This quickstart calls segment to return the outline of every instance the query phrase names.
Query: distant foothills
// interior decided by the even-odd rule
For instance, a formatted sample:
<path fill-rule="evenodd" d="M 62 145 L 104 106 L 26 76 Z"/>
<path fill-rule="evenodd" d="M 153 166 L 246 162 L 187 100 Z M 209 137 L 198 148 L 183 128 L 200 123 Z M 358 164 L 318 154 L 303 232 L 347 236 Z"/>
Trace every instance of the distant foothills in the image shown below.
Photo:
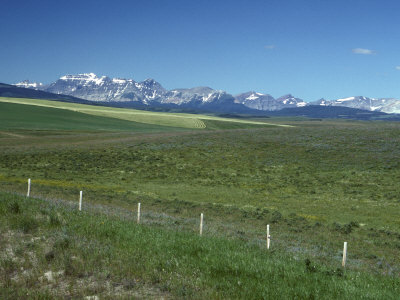
<path fill-rule="evenodd" d="M 170 107 L 182 109 L 231 113 L 267 113 L 283 111 L 302 112 L 308 111 L 307 107 L 312 106 L 314 111 L 319 110 L 314 106 L 336 108 L 348 108 L 378 113 L 384 113 L 395 114 L 400 113 L 400 100 L 392 98 L 370 98 L 362 96 L 355 96 L 333 100 L 322 99 L 312 102 L 306 102 L 289 94 L 276 98 L 270 95 L 251 91 L 237 95 L 232 95 L 227 92 L 206 87 L 187 88 L 167 90 L 159 83 L 152 78 L 138 83 L 132 79 L 112 78 L 105 76 L 98 77 L 93 73 L 84 73 L 86 74 L 68 75 L 63 76 L 56 81 L 46 85 L 26 80 L 15 84 L 13 86 L 60 95 L 66 95 L 74 99 L 82 99 L 88 102 L 117 106 L 142 108 L 157 107 Z M 296 108 L 298 110 L 286 110 Z"/>

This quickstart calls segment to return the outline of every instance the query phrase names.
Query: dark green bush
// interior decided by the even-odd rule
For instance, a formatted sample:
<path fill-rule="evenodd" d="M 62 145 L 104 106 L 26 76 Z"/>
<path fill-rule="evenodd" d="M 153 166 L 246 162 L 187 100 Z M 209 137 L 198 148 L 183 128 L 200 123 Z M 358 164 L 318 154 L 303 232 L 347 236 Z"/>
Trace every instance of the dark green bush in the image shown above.
<path fill-rule="evenodd" d="M 307 258 L 305 261 L 306 269 L 309 272 L 316 272 L 317 270 L 316 266 L 312 264 L 311 260 Z"/>
<path fill-rule="evenodd" d="M 16 201 L 11 202 L 8 206 L 8 211 L 13 214 L 18 214 L 22 211 L 21 210 L 19 203 Z"/>
<path fill-rule="evenodd" d="M 338 231 L 344 234 L 348 234 L 352 233 L 353 229 L 359 227 L 359 224 L 356 222 L 352 221 L 347 224 L 341 225 L 335 222 L 332 225 L 333 229 L 336 231 Z"/>
<path fill-rule="evenodd" d="M 33 217 L 25 215 L 20 218 L 17 219 L 15 223 L 16 227 L 16 229 L 22 230 L 25 233 L 30 233 L 35 232 L 39 225 L 38 221 L 34 218 Z"/>
<path fill-rule="evenodd" d="M 274 211 L 272 214 L 271 219 L 270 217 L 270 222 L 273 223 L 277 223 L 282 220 L 282 214 L 278 211 Z"/>

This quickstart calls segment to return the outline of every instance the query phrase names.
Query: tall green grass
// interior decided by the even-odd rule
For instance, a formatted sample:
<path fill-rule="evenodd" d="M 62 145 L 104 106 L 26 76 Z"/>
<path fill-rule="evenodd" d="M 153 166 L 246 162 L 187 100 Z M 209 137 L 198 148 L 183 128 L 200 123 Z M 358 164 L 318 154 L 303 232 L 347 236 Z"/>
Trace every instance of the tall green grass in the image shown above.
<path fill-rule="evenodd" d="M 138 290 L 151 290 L 154 297 L 166 296 L 174 298 L 211 299 L 336 299 L 396 299 L 400 291 L 399 278 L 368 274 L 340 269 L 332 269 L 306 261 L 298 261 L 283 253 L 266 250 L 239 240 L 230 240 L 205 235 L 201 237 L 194 233 L 168 230 L 135 224 L 132 218 L 123 219 L 104 213 L 91 213 L 89 206 L 86 211 L 80 212 L 71 207 L 4 193 L 0 193 L 0 219 L 2 242 L 0 246 L 3 254 L 0 259 L 1 294 L 3 298 L 29 297 L 77 297 L 95 295 L 106 298 L 138 296 Z M 54 280 L 48 281 L 42 275 L 53 270 Z"/>

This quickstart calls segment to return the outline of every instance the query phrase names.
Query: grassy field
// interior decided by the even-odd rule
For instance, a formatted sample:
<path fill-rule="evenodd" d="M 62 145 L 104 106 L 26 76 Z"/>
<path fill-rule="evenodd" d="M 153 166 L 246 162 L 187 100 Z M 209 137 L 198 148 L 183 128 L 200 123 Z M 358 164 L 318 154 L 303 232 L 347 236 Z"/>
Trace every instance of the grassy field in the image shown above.
<path fill-rule="evenodd" d="M 183 128 L 158 125 L 154 124 L 147 124 L 139 122 L 129 121 L 121 119 L 91 115 L 68 110 L 30 105 L 17 104 L 4 102 L 0 102 L 0 130 L 18 129 L 41 130 L 69 130 L 92 131 L 118 131 L 141 132 L 155 132 L 183 130 Z"/>
<path fill-rule="evenodd" d="M 397 278 L 318 266 L 309 261 L 298 261 L 281 252 L 270 252 L 242 241 L 213 237 L 201 237 L 195 234 L 181 231 L 161 229 L 151 225 L 137 225 L 132 218 L 127 217 L 123 219 L 103 210 L 101 213 L 80 212 L 68 205 L 60 202 L 49 202 L 0 193 L 1 236 L 2 234 L 0 269 L 1 285 L 0 294 L 3 299 L 73 297 L 95 296 L 109 299 L 128 298 L 241 299 L 335 299 L 396 299 L 400 290 Z"/>
<path fill-rule="evenodd" d="M 284 126 L 286 125 L 268 124 L 263 122 L 235 119 L 228 119 L 204 115 L 163 113 L 164 112 L 153 112 L 130 109 L 117 108 L 79 104 L 45 100 L 34 99 L 12 98 L 0 97 L 0 102 L 5 102 L 18 104 L 33 105 L 42 107 L 59 108 L 57 109 L 68 110 L 98 116 L 113 118 L 141 123 L 175 127 L 197 129 L 203 129 L 207 127 L 207 120 L 214 128 L 216 123 L 221 122 L 226 122 L 230 124 L 234 123 L 239 124 L 243 127 L 247 125 L 263 126 L 264 127 L 268 125 L 280 126 Z M 230 126 L 225 124 L 224 127 Z"/>
<path fill-rule="evenodd" d="M 150 261 L 143 271 L 130 275 L 143 284 L 143 290 L 155 288 L 154 298 L 165 294 L 194 298 L 248 298 L 253 290 L 254 298 L 274 297 L 280 293 L 287 298 L 338 298 L 395 298 L 400 272 L 400 185 L 400 124 L 395 122 L 373 122 L 291 119 L 267 119 L 271 123 L 295 126 L 261 126 L 262 120 L 246 123 L 210 117 L 194 116 L 206 124 L 205 128 L 174 127 L 118 119 L 52 108 L 0 102 L 1 108 L 0 135 L 0 190 L 26 194 L 26 178 L 32 178 L 32 196 L 49 200 L 43 206 L 59 203 L 76 205 L 80 190 L 84 190 L 84 209 L 88 219 L 93 207 L 100 207 L 99 218 L 110 218 L 120 226 L 115 237 L 117 244 L 124 239 L 124 230 L 136 232 L 137 227 L 123 223 L 135 213 L 138 201 L 142 203 L 144 230 L 164 247 L 174 247 L 166 242 L 175 238 L 182 242 L 187 238 L 194 246 L 199 241 L 193 233 L 197 231 L 199 214 L 203 212 L 205 216 L 204 242 L 210 247 L 214 244 L 223 249 L 207 248 L 206 253 L 220 253 L 207 260 L 219 270 L 207 269 L 195 249 L 186 257 L 194 262 L 180 261 L 176 264 L 202 270 L 201 276 L 188 270 L 180 272 L 170 271 L 156 281 L 151 280 L 156 269 Z M 344 240 L 348 242 L 348 260 L 346 276 L 326 276 L 339 268 Z M 285 272 L 280 281 L 272 275 L 254 275 L 272 272 L 268 263 L 288 266 L 291 271 Z M 271 225 L 272 249 L 265 253 L 265 232 L 267 223 Z M 68 118 L 57 117 L 57 111 L 72 113 L 75 121 L 68 125 Z M 242 259 L 245 265 L 229 265 L 226 259 L 232 256 Z M 281 285 L 273 289 L 266 280 L 271 276 Z M 228 274 L 237 274 L 244 285 L 235 287 L 233 282 L 237 278 Z M 161 265 L 173 263 L 157 252 Z M 94 234 L 87 242 L 101 243 L 102 239 Z M 149 238 L 142 236 L 149 241 L 143 251 L 155 254 L 146 247 L 155 247 Z M 185 258 L 180 248 L 167 253 Z M 101 215 L 111 210 L 118 210 L 118 217 Z M 66 228 L 52 229 L 43 225 L 49 235 Z M 302 288 L 293 278 L 297 276 L 306 282 Z M 46 119 L 48 108 L 55 119 Z M 101 276 L 97 270 L 85 276 Z M 316 279 L 321 285 L 321 290 L 315 290 Z M 364 287 L 370 283 L 372 295 Z M 9 291 L 16 291 L 11 283 Z M 200 287 L 195 284 L 198 276 Z M 222 281 L 220 288 L 214 285 Z"/>

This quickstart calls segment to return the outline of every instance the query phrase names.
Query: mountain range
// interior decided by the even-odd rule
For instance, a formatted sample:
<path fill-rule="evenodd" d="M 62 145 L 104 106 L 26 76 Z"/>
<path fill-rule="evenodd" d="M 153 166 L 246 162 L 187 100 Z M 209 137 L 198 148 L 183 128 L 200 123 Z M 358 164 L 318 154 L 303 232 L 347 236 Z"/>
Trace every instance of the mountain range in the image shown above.
<path fill-rule="evenodd" d="M 400 100 L 392 98 L 370 98 L 362 96 L 356 96 L 332 100 L 321 99 L 313 102 L 307 102 L 290 94 L 277 98 L 270 95 L 252 91 L 233 96 L 227 92 L 206 87 L 166 90 L 162 85 L 153 79 L 148 79 L 138 83 L 132 79 L 112 78 L 105 76 L 99 77 L 93 73 L 84 74 L 70 75 L 61 76 L 57 81 L 47 85 L 26 80 L 15 84 L 17 86 L 56 94 L 65 95 L 100 103 L 118 103 L 135 107 L 158 106 L 177 106 L 183 108 L 188 108 L 228 112 L 261 111 L 273 112 L 288 108 L 299 108 L 307 106 L 324 106 L 328 107 L 337 106 L 359 109 L 376 112 L 395 113 L 400 113 Z"/>

